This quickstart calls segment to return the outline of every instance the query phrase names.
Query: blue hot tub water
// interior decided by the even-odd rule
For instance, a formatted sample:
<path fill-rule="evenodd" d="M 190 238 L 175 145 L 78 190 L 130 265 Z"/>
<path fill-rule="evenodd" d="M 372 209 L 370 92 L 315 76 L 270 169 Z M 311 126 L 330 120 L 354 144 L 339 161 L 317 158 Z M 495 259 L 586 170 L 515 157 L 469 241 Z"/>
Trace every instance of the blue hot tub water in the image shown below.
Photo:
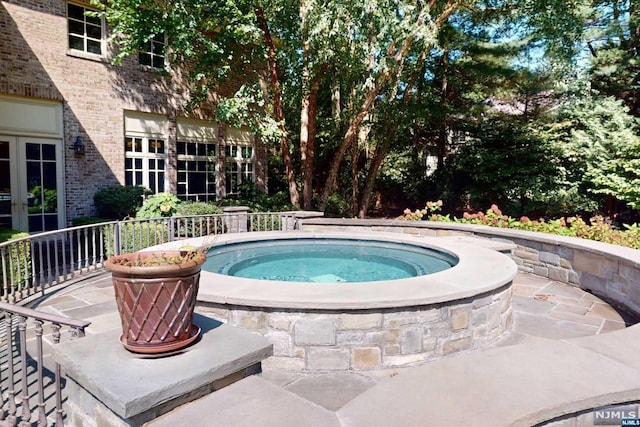
<path fill-rule="evenodd" d="M 203 266 L 204 270 L 220 274 L 253 279 L 282 281 L 332 283 L 345 282 L 362 282 L 401 279 L 430 274 L 450 268 L 458 262 L 456 257 L 447 253 L 419 246 L 389 242 L 364 240 L 308 238 L 273 240 L 237 243 L 211 248 L 208 254 L 207 260 Z"/>

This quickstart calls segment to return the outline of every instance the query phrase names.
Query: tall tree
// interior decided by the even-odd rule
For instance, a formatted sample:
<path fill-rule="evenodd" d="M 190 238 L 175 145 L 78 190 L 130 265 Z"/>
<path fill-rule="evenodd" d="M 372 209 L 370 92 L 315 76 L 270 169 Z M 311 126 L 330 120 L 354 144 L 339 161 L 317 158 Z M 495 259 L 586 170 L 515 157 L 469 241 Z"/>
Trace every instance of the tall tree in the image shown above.
<path fill-rule="evenodd" d="M 285 177 L 291 201 L 309 209 L 314 191 L 320 194 L 319 209 L 325 209 L 328 197 L 339 188 L 342 166 L 350 161 L 351 172 L 344 175 L 345 184 L 352 189 L 352 203 L 360 216 L 365 215 L 380 167 L 393 144 L 413 144 L 413 138 L 403 138 L 410 128 L 425 124 L 438 105 L 448 112 L 438 124 L 441 145 L 447 140 L 454 112 L 452 99 L 466 96 L 455 93 L 456 70 L 468 47 L 462 38 L 443 39 L 438 37 L 443 28 L 463 29 L 469 15 L 478 23 L 471 29 L 492 28 L 494 41 L 511 42 L 517 39 L 528 40 L 527 45 L 555 52 L 573 52 L 575 37 L 583 26 L 581 7 L 587 0 L 529 0 L 480 2 L 475 0 L 365 0 L 358 2 L 347 0 L 275 0 L 269 3 L 258 0 L 232 0 L 214 5 L 202 0 L 182 0 L 155 2 L 140 0 L 92 0 L 102 5 L 121 50 L 119 57 L 133 53 L 154 35 L 166 34 L 172 57 L 170 63 L 187 71 L 191 86 L 190 98 L 194 107 L 204 102 L 212 102 L 222 120 L 249 124 L 267 141 L 277 144 L 283 157 Z M 438 95 L 434 98 L 424 92 L 433 76 L 438 76 Z M 418 117 L 415 99 L 436 101 Z M 242 82 L 242 87 L 234 93 L 224 93 L 229 82 Z M 302 201 L 297 191 L 300 178 L 302 185 Z M 259 93 L 267 93 L 266 99 L 259 99 Z M 495 23 L 508 24 L 497 30 Z"/>
<path fill-rule="evenodd" d="M 592 74 L 592 86 L 602 94 L 614 96 L 624 101 L 634 116 L 640 117 L 640 0 L 601 0 L 596 2 L 593 13 L 593 19 L 589 22 L 586 43 L 591 54 Z"/>

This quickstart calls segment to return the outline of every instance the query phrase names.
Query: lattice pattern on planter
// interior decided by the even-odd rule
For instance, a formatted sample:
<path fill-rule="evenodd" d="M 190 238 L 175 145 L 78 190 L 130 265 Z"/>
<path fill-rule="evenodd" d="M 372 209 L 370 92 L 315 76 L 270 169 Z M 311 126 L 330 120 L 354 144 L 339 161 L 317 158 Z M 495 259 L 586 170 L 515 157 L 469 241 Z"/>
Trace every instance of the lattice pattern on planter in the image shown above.
<path fill-rule="evenodd" d="M 117 304 L 120 311 L 125 342 L 130 345 L 143 346 L 167 345 L 173 341 L 179 341 L 188 337 L 192 322 L 193 310 L 195 306 L 200 272 L 190 276 L 175 278 L 146 279 L 142 281 L 125 277 L 114 277 L 119 283 L 115 288 Z"/>

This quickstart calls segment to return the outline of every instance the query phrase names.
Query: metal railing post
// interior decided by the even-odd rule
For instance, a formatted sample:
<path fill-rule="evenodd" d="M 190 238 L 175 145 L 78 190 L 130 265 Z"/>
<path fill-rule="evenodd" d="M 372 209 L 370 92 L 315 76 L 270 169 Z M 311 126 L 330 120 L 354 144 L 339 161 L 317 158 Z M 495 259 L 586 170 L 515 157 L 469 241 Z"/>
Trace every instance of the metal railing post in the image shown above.
<path fill-rule="evenodd" d="M 117 221 L 114 225 L 113 239 L 114 243 L 114 255 L 120 255 L 122 250 L 121 243 L 121 222 Z"/>

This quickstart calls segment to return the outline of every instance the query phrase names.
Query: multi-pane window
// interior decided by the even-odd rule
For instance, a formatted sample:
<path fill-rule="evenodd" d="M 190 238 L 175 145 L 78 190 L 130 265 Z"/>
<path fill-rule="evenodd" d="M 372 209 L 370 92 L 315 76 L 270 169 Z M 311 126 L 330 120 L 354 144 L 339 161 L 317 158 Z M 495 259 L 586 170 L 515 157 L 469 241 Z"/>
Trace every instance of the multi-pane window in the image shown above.
<path fill-rule="evenodd" d="M 84 13 L 91 10 L 73 3 L 67 3 L 68 38 L 69 48 L 74 50 L 101 55 L 102 51 L 103 27 L 101 17 L 88 16 Z"/>
<path fill-rule="evenodd" d="M 165 146 L 165 141 L 161 139 L 145 137 L 125 137 L 125 185 L 142 185 L 147 187 L 155 194 L 165 191 L 166 161 L 167 156 Z"/>
<path fill-rule="evenodd" d="M 233 194 L 237 193 L 241 184 L 246 183 L 254 182 L 253 169 L 253 147 L 249 146 L 243 146 L 229 145 L 225 147 L 226 161 L 226 190 L 227 194 Z"/>
<path fill-rule="evenodd" d="M 149 66 L 155 68 L 161 69 L 165 67 L 165 49 L 166 47 L 164 34 L 160 34 L 155 36 L 146 43 L 144 47 L 139 50 L 139 63 L 142 65 Z"/>
<path fill-rule="evenodd" d="M 215 166 L 216 156 L 216 145 L 212 143 L 200 142 L 191 142 L 177 141 L 177 196 L 181 199 L 185 200 L 204 201 L 212 201 L 216 200 L 216 170 Z"/>

